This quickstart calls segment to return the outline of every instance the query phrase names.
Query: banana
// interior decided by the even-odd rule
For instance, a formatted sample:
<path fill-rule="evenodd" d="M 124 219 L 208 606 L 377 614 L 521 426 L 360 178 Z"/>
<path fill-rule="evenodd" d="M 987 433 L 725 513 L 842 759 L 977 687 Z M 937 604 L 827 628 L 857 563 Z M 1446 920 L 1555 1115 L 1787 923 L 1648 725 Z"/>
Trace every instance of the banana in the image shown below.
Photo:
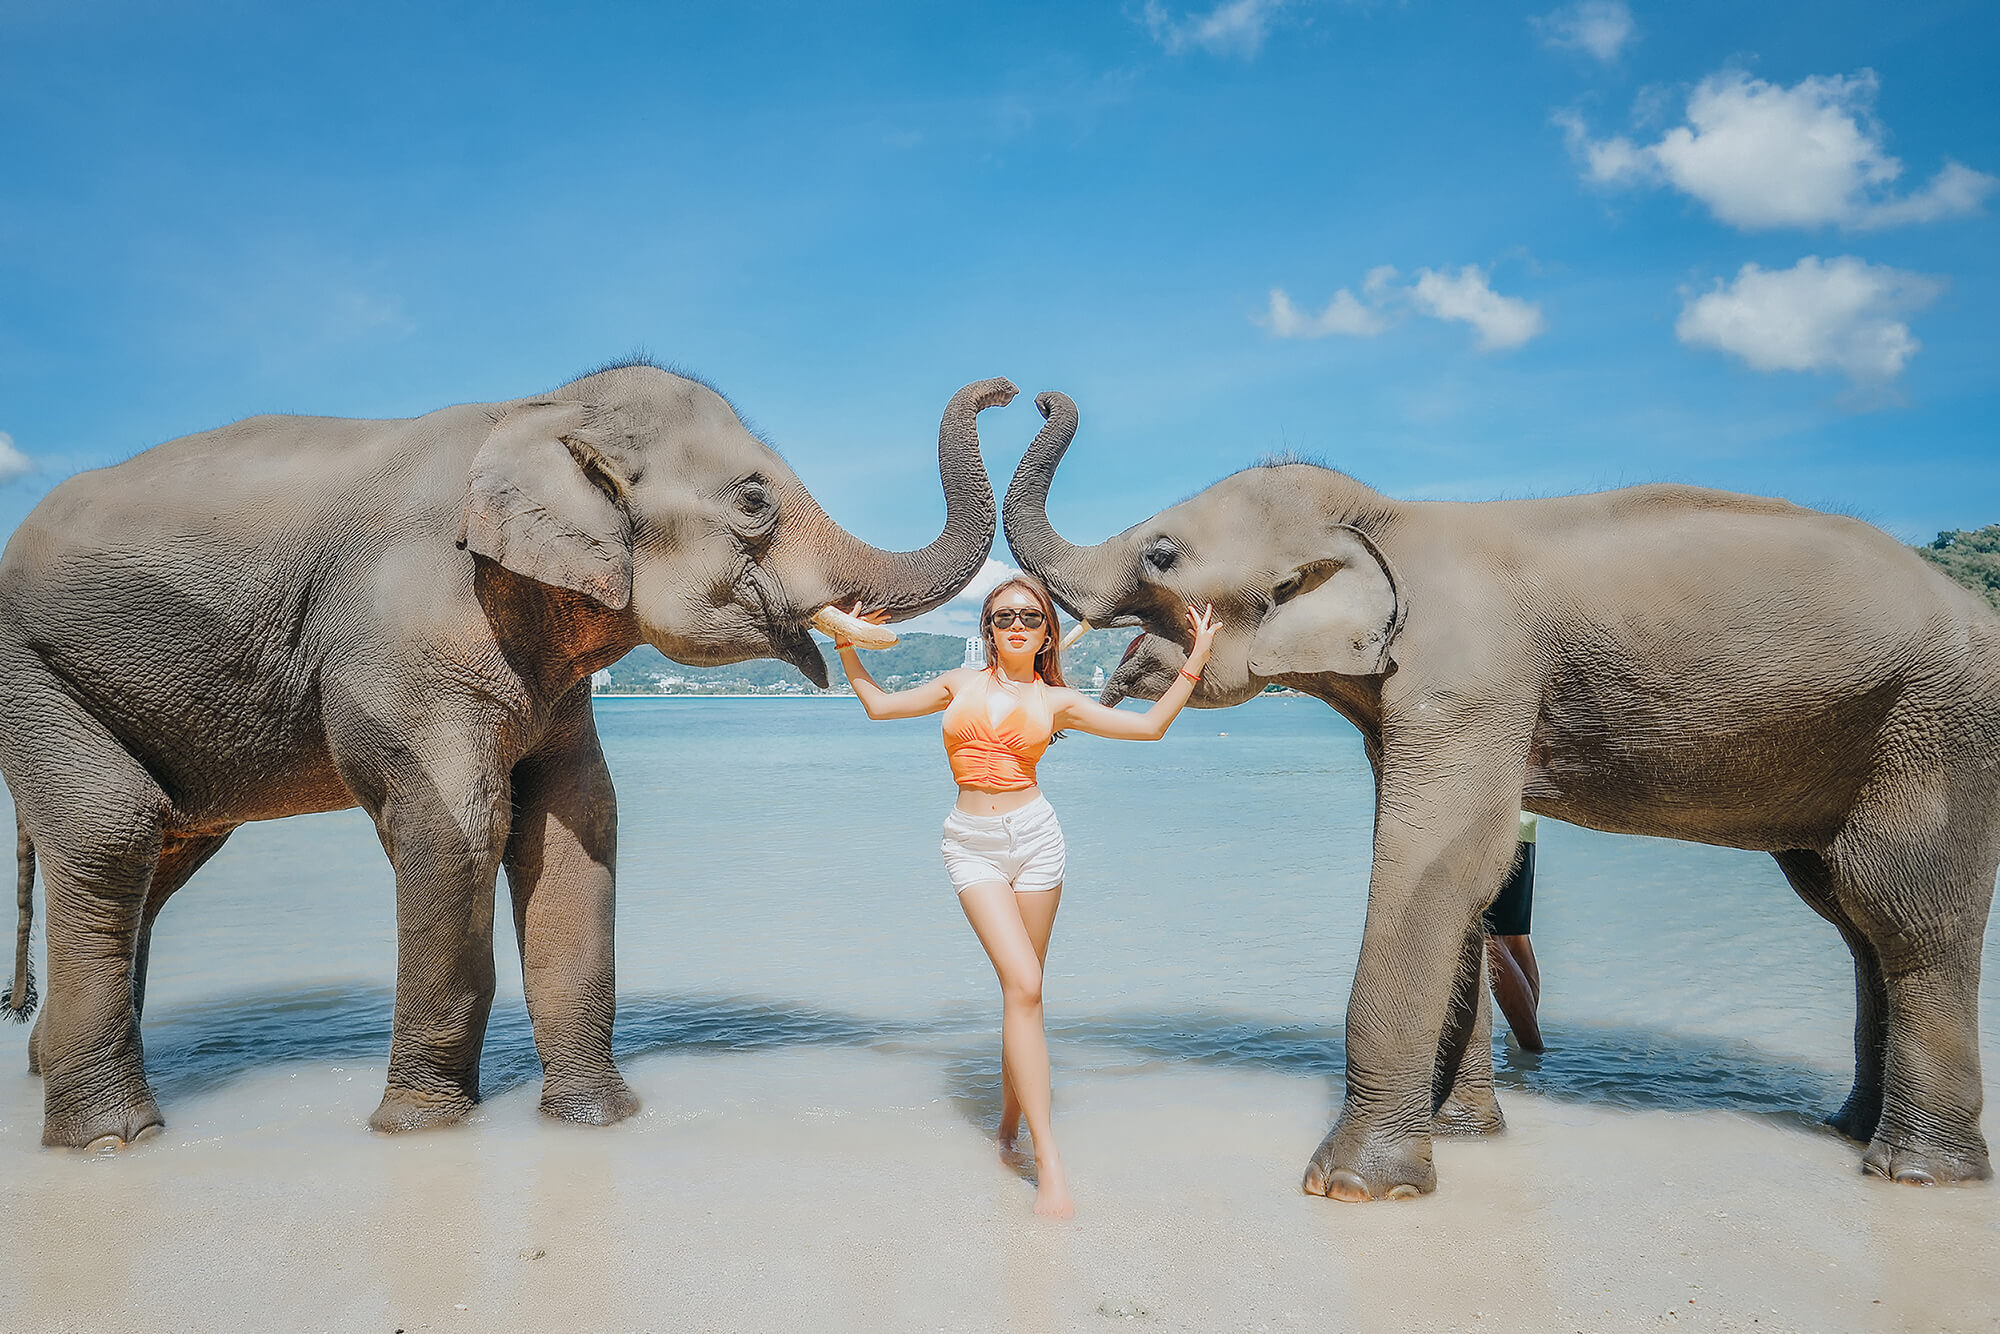
<path fill-rule="evenodd" d="M 859 648 L 877 650 L 889 648 L 899 642 L 899 637 L 887 628 L 859 618 L 830 604 L 815 614 L 811 621 L 814 626 L 834 639 L 836 643 L 851 642 Z"/>

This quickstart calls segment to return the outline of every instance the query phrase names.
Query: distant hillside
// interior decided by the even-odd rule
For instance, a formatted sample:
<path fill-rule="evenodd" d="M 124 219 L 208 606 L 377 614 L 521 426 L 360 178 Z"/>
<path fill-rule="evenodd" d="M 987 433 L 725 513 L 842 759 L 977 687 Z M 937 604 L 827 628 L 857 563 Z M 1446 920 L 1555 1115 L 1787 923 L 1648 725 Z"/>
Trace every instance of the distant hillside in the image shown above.
<path fill-rule="evenodd" d="M 609 669 L 609 684 L 597 687 L 602 693 L 701 695 L 740 694 L 806 694 L 818 693 L 793 666 L 773 660 L 759 659 L 717 668 L 695 668 L 674 662 L 650 646 L 642 645 Z M 912 685 L 962 664 L 965 653 L 964 638 L 924 633 L 905 633 L 895 648 L 863 654 L 864 664 L 878 684 L 891 689 Z M 1116 666 L 1135 631 L 1103 630 L 1089 633 L 1064 655 L 1065 674 L 1072 684 L 1090 690 L 1098 667 L 1108 675 Z M 831 689 L 838 692 L 847 690 L 846 677 L 830 642 L 817 638 L 828 665 Z"/>
<path fill-rule="evenodd" d="M 1996 610 L 2000 610 L 2000 523 L 1974 531 L 1943 531 L 1929 546 L 1916 548 L 1918 554 L 1938 567 L 1955 580 L 1983 596 Z"/>

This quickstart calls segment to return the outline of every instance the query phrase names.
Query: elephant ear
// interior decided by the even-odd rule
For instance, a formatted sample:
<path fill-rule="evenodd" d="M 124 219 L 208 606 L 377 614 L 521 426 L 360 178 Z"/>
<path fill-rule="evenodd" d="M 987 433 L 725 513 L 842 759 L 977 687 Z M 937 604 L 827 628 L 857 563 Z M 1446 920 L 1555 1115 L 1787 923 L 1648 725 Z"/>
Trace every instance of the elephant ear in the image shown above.
<path fill-rule="evenodd" d="M 532 402 L 515 407 L 497 422 L 472 461 L 462 545 L 527 578 L 587 595 L 613 611 L 629 605 L 632 584 L 631 523 L 616 495 L 623 489 L 596 450 L 578 436 L 591 411 L 587 404 L 572 402 Z"/>
<path fill-rule="evenodd" d="M 1293 570 L 1278 586 L 1278 602 L 1260 625 L 1251 644 L 1249 669 L 1262 677 L 1298 674 L 1370 675 L 1387 670 L 1390 650 L 1407 612 L 1392 566 L 1375 544 L 1357 529 L 1342 526 L 1330 529 L 1327 553 Z"/>

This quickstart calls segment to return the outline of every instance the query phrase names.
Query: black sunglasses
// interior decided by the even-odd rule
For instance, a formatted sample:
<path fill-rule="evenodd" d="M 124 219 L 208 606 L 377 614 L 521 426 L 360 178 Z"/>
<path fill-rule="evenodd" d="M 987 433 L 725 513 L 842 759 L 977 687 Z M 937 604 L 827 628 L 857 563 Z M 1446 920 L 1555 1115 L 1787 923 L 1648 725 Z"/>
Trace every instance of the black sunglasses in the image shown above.
<path fill-rule="evenodd" d="M 1045 620 L 1044 613 L 1037 609 L 1022 609 L 1006 607 L 994 611 L 989 617 L 989 623 L 996 628 L 1010 628 L 1017 622 L 1025 628 L 1030 629 L 1042 628 Z"/>

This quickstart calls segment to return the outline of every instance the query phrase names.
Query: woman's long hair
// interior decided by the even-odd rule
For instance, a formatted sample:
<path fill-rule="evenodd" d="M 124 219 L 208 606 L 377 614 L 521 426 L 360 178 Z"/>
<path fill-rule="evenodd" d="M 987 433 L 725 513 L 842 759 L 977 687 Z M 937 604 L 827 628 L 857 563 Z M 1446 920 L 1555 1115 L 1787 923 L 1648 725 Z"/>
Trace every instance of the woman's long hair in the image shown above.
<path fill-rule="evenodd" d="M 1021 588 L 1035 599 L 1043 613 L 1045 638 L 1035 657 L 1035 669 L 1047 685 L 1065 687 L 1060 660 L 1060 627 L 1056 608 L 1050 595 L 1041 581 L 1026 573 L 1016 573 L 994 587 L 987 595 L 980 614 L 980 626 L 985 648 L 986 666 L 990 669 L 998 664 L 997 648 L 989 619 L 996 599 L 1009 588 Z"/>

